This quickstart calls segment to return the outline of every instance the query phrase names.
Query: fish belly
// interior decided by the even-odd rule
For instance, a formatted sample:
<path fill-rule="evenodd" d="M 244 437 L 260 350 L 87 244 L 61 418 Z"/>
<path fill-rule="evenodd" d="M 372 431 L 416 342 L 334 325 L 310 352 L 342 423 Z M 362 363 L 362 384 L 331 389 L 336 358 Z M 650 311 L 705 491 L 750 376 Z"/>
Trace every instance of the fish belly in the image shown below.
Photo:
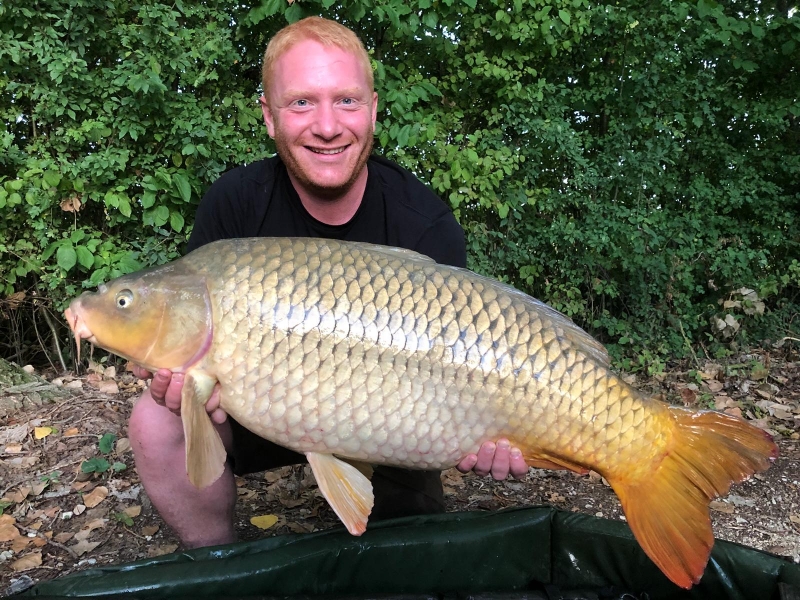
<path fill-rule="evenodd" d="M 416 253 L 318 240 L 274 240 L 259 253 L 222 252 L 214 269 L 222 274 L 212 292 L 215 329 L 213 347 L 207 360 L 221 384 L 221 406 L 239 422 L 260 436 L 300 452 L 326 452 L 364 461 L 424 469 L 451 467 L 485 441 L 507 436 L 529 458 L 557 458 L 576 465 L 638 461 L 654 454 L 660 432 L 649 405 L 602 365 L 592 340 L 563 316 L 514 289 L 463 270 L 440 266 Z"/>

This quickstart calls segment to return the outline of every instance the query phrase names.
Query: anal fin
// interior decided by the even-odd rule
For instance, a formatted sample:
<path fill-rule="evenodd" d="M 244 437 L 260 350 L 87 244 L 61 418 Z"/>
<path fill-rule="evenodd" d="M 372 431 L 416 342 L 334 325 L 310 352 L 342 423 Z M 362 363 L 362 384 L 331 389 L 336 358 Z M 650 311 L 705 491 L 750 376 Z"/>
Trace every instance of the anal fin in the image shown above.
<path fill-rule="evenodd" d="M 350 533 L 357 536 L 363 534 L 366 529 L 368 518 L 373 508 L 374 500 L 372 485 L 369 479 L 355 466 L 330 454 L 325 454 L 309 452 L 306 456 L 314 474 L 321 492 Z"/>
<path fill-rule="evenodd" d="M 204 406 L 215 389 L 216 379 L 203 371 L 191 371 L 186 373 L 181 400 L 181 414 L 183 425 L 186 450 L 186 468 L 190 483 L 201 489 L 213 484 L 224 472 L 227 455 L 224 445 Z"/>

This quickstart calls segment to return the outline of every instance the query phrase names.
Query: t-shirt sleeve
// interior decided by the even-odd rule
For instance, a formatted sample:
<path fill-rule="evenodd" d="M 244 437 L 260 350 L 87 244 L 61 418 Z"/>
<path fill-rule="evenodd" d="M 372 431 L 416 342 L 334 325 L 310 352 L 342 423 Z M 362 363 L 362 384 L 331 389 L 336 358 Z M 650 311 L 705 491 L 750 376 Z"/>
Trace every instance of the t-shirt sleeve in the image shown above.
<path fill-rule="evenodd" d="M 458 267 L 466 267 L 466 247 L 464 231 L 450 212 L 444 214 L 432 223 L 422 234 L 414 250 L 430 257 L 438 263 Z"/>

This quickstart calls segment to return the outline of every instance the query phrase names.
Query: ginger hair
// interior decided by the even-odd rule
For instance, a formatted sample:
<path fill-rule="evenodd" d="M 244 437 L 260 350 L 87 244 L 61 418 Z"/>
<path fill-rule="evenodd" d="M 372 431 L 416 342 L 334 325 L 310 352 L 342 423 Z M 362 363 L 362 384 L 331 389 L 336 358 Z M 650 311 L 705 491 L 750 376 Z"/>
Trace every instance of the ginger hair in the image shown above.
<path fill-rule="evenodd" d="M 298 43 L 307 40 L 313 40 L 325 46 L 333 46 L 355 55 L 361 64 L 367 79 L 370 92 L 374 92 L 374 77 L 368 54 L 363 44 L 353 31 L 334 21 L 320 17 L 312 16 L 298 21 L 283 28 L 271 39 L 264 54 L 262 70 L 262 81 L 264 97 L 269 98 L 270 84 L 273 76 L 275 62 L 286 52 Z"/>

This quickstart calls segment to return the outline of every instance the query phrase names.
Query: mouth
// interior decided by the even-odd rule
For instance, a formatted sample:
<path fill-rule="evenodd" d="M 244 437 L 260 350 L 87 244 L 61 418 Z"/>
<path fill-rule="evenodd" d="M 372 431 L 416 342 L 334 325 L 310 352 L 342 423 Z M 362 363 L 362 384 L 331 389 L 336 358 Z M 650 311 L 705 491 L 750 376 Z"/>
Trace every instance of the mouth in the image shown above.
<path fill-rule="evenodd" d="M 78 306 L 74 303 L 64 311 L 64 315 L 66 320 L 74 335 L 77 348 L 77 360 L 80 361 L 80 354 L 81 340 L 85 339 L 92 343 L 96 342 L 94 336 L 89 328 L 81 317 L 78 311 Z M 72 309 L 75 305 L 75 310 Z"/>
<path fill-rule="evenodd" d="M 344 146 L 336 148 L 329 148 L 331 149 L 323 148 L 318 148 L 307 146 L 305 147 L 313 153 L 326 156 L 337 155 L 342 153 L 350 146 Z"/>

